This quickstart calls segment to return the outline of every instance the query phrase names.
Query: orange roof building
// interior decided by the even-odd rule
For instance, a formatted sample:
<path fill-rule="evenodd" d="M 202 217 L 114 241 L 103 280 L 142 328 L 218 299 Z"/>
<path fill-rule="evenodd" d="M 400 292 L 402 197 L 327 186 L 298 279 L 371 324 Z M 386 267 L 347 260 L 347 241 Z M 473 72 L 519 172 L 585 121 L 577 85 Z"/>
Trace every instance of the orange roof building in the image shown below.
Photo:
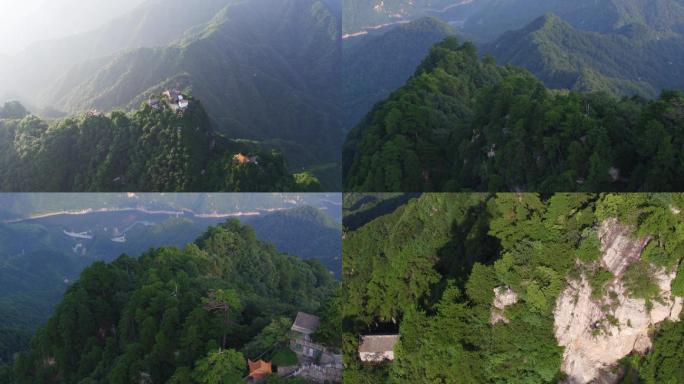
<path fill-rule="evenodd" d="M 272 362 L 267 362 L 263 360 L 259 360 L 255 362 L 248 360 L 249 370 L 250 372 L 249 377 L 255 380 L 262 380 L 269 375 L 272 374 Z"/>
<path fill-rule="evenodd" d="M 245 164 L 250 162 L 250 158 L 247 156 L 241 153 L 239 153 L 235 155 L 233 159 L 239 163 L 241 164 Z"/>

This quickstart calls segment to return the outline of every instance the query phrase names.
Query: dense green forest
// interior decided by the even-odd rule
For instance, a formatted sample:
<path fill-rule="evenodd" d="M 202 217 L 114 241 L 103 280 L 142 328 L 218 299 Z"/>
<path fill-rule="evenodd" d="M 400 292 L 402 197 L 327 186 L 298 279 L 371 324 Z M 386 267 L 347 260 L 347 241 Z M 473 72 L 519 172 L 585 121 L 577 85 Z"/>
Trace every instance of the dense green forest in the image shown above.
<path fill-rule="evenodd" d="M 5 103 L 0 108 L 0 119 L 21 119 L 29 115 L 29 111 L 18 101 L 11 101 Z"/>
<path fill-rule="evenodd" d="M 199 383 L 239 382 L 247 373 L 246 358 L 270 358 L 287 346 L 287 334 L 294 314 L 299 310 L 323 315 L 318 339 L 333 345 L 340 345 L 334 334 L 336 314 L 326 302 L 335 299 L 337 284 L 326 269 L 317 261 L 301 259 L 276 252 L 273 246 L 260 242 L 251 228 L 233 220 L 208 230 L 194 242 L 181 249 L 172 247 L 153 249 L 136 258 L 123 255 L 111 263 L 97 262 L 83 272 L 77 282 L 70 287 L 49 322 L 35 334 L 29 351 L 20 355 L 13 365 L 0 368 L 0 381 L 12 383 L 77 383 L 92 382 L 123 383 L 140 382 Z M 297 380 L 275 380 L 269 382 L 301 383 Z"/>
<path fill-rule="evenodd" d="M 374 108 L 350 134 L 345 145 L 343 167 L 346 191 L 456 191 L 461 190 L 562 191 L 670 191 L 683 189 L 681 170 L 684 159 L 680 155 L 684 97 L 678 92 L 664 92 L 658 100 L 649 101 L 635 97 L 617 100 L 604 93 L 583 93 L 550 91 L 528 71 L 511 66 L 499 67 L 490 56 L 480 60 L 472 43 L 460 44 L 456 38 L 450 37 L 434 47 L 406 85 Z"/>
<path fill-rule="evenodd" d="M 537 194 L 424 194 L 388 214 L 382 215 L 357 230 L 347 232 L 344 242 L 343 281 L 343 319 L 345 363 L 345 383 L 553 383 L 567 378 L 561 370 L 563 351 L 554 336 L 554 310 L 559 296 L 566 286 L 583 279 L 588 280 L 598 297 L 604 293 L 605 275 L 623 280 L 629 296 L 652 301 L 663 300 L 654 287 L 656 268 L 680 272 L 672 282 L 672 294 L 684 297 L 681 267 L 684 243 L 682 208 L 684 197 L 680 194 L 559 194 L 543 197 Z M 623 374 L 627 383 L 675 383 L 682 377 L 681 352 L 684 348 L 684 323 L 664 321 L 656 327 L 652 349 L 647 355 L 633 354 L 615 363 L 615 371 Z M 597 261 L 601 253 L 597 228 L 612 217 L 631 229 L 633 235 L 651 239 L 638 262 L 632 262 L 621 276 L 613 276 Z M 395 361 L 375 364 L 361 363 L 357 353 L 360 335 L 399 333 L 401 338 L 394 349 Z M 502 310 L 503 321 L 493 322 L 495 288 L 506 286 L 519 295 L 517 301 Z"/>
<path fill-rule="evenodd" d="M 155 109 L 144 103 L 135 113 L 113 112 L 107 115 L 92 112 L 50 123 L 33 116 L 0 120 L 0 189 L 7 191 L 192 191 L 283 191 L 293 190 L 314 191 L 321 187 L 312 174 L 290 175 L 281 153 L 262 149 L 259 143 L 229 139 L 214 130 L 213 126 L 199 101 L 191 98 L 189 108 L 180 114 L 165 108 Z M 259 164 L 236 162 L 233 157 L 239 153 L 256 156 Z"/>

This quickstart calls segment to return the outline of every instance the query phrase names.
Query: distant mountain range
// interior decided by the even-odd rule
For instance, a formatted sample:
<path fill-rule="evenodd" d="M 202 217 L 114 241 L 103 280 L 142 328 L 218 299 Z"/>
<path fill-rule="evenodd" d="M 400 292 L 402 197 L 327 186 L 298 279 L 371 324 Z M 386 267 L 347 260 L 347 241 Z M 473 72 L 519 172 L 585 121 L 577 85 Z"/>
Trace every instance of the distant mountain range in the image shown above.
<path fill-rule="evenodd" d="M 634 24 L 646 25 L 662 33 L 680 33 L 684 31 L 684 3 L 680 0 L 578 0 L 574 1 L 558 0 L 511 0 L 507 1 L 493 0 L 347 0 L 344 9 L 344 34 L 350 34 L 366 31 L 369 26 L 411 21 L 424 16 L 436 17 L 458 27 L 463 34 L 474 37 L 479 41 L 492 41 L 507 31 L 522 28 L 533 20 L 547 13 L 554 13 L 571 23 L 574 27 L 585 30 L 606 33 Z"/>
<path fill-rule="evenodd" d="M 65 213 L 84 213 L 103 210 L 112 211 L 130 209 L 143 209 L 149 211 L 188 211 L 198 215 L 209 214 L 223 214 L 280 210 L 308 206 L 326 210 L 331 217 L 340 222 L 340 213 L 332 208 L 341 204 L 339 194 L 307 193 L 258 193 L 238 194 L 204 193 L 167 194 L 145 193 L 86 193 L 78 194 L 78 199 L 73 198 L 74 194 L 31 193 L 2 193 L 0 197 L 0 219 L 4 221 L 49 216 Z"/>
<path fill-rule="evenodd" d="M 455 8 L 465 7 L 478 0 L 344 0 L 343 29 L 344 34 L 348 36 L 361 35 L 382 27 L 401 23 L 425 16 L 447 14 Z"/>
<path fill-rule="evenodd" d="M 684 37 L 677 35 L 662 36 L 655 30 L 640 24 L 631 24 L 611 33 L 605 34 L 577 29 L 554 14 L 548 14 L 536 20 L 523 29 L 506 33 L 494 42 L 483 46 L 483 50 L 494 55 L 499 62 L 525 67 L 534 73 L 550 88 L 561 88 L 582 91 L 603 91 L 618 95 L 628 95 L 637 94 L 649 97 L 656 97 L 661 89 L 684 89 L 684 69 L 676 64 L 684 60 Z"/>
<path fill-rule="evenodd" d="M 342 261 L 341 256 L 342 252 L 341 243 L 341 225 L 320 210 L 309 206 L 280 211 L 270 214 L 242 220 L 252 226 L 260 240 L 273 243 L 280 252 L 285 252 L 306 259 L 317 259 L 329 270 L 333 272 L 336 277 L 340 278 Z"/>

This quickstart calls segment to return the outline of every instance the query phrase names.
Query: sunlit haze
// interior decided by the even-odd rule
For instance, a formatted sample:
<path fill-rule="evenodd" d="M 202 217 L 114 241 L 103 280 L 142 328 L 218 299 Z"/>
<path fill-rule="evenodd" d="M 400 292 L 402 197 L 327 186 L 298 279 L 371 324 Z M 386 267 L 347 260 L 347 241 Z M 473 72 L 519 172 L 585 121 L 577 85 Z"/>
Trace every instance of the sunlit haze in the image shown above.
<path fill-rule="evenodd" d="M 147 0 L 0 0 L 0 53 L 11 53 L 19 51 L 37 41 L 46 40 L 63 37 L 93 29 L 106 22 L 128 11 Z"/>

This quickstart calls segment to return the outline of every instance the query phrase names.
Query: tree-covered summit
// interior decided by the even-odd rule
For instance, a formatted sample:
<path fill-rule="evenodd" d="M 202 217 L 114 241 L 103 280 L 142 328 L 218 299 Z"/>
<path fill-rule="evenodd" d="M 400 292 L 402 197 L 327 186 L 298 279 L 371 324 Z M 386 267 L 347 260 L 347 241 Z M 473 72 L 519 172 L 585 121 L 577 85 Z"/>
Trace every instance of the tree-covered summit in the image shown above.
<path fill-rule="evenodd" d="M 345 189 L 352 191 L 443 191 L 467 190 L 488 191 L 620 191 L 669 191 L 683 188 L 682 181 L 681 132 L 684 121 L 684 98 L 679 92 L 664 92 L 658 100 L 648 101 L 636 97 L 618 100 L 603 93 L 588 94 L 549 90 L 528 71 L 511 66 L 499 67 L 491 57 L 480 59 L 472 43 L 460 44 L 456 38 L 450 37 L 434 47 L 407 84 L 373 109 L 348 136 L 343 155 Z"/>
<path fill-rule="evenodd" d="M 28 351 L 19 356 L 12 367 L 0 368 L 0 378 L 13 383 L 70 383 L 99 382 L 128 384 L 133 382 L 188 383 L 234 383 L 248 375 L 247 360 L 267 359 L 283 366 L 292 364 L 287 356 L 290 327 L 296 313 L 302 311 L 321 314 L 321 329 L 335 329 L 328 316 L 327 302 L 334 295 L 337 284 L 326 269 L 318 262 L 276 252 L 273 246 L 259 241 L 251 228 L 232 220 L 209 230 L 183 249 L 172 247 L 153 249 L 136 258 L 123 255 L 111 264 L 97 262 L 83 272 L 78 281 L 70 287 L 50 320 L 35 336 Z M 339 344 L 334 333 L 319 336 L 325 344 L 334 347 Z M 286 383 L 302 383 L 294 379 Z"/>
<path fill-rule="evenodd" d="M 170 96 L 155 95 L 130 114 L 118 111 L 106 114 L 93 111 L 49 123 L 32 115 L 17 119 L 0 120 L 0 188 L 5 191 L 215 191 L 285 191 L 302 189 L 308 191 L 320 188 L 314 176 L 308 175 L 294 176 L 289 172 L 281 153 L 271 150 L 266 150 L 257 142 L 230 139 L 215 130 L 199 100 L 177 92 L 176 100 L 169 100 Z M 249 162 L 236 161 L 236 155 L 249 156 L 259 161 Z"/>

